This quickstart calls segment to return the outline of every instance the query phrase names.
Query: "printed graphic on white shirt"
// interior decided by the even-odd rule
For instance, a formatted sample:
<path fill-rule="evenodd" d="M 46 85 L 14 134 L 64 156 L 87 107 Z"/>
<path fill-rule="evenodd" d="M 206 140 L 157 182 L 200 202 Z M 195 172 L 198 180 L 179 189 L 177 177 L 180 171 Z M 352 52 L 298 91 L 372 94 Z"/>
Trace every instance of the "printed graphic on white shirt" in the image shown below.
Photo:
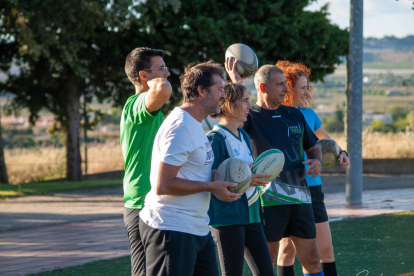
<path fill-rule="evenodd" d="M 213 163 L 214 161 L 214 155 L 211 144 L 209 143 L 211 142 L 207 142 L 205 143 L 206 149 L 206 160 L 204 164 L 205 165 L 209 165 Z"/>

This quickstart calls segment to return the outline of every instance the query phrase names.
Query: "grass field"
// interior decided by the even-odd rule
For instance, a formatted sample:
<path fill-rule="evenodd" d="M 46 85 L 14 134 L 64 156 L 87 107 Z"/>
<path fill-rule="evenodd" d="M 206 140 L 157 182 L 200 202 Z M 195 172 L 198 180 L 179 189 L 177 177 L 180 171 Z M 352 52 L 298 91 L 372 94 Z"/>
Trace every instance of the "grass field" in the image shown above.
<path fill-rule="evenodd" d="M 332 222 L 331 225 L 333 241 L 338 272 L 339 276 L 366 276 L 370 275 L 377 276 L 405 276 L 414 275 L 414 252 L 413 248 L 414 242 L 412 238 L 414 235 L 414 211 L 406 212 Z M 115 259 L 94 262 L 84 265 L 35 274 L 37 276 L 87 276 L 98 275 L 102 276 L 123 275 L 130 275 L 130 261 L 129 256 Z M 295 269 L 295 275 L 302 275 L 300 264 L 296 260 Z M 252 275 L 247 265 L 243 276 Z"/>
<path fill-rule="evenodd" d="M 396 69 L 414 69 L 414 65 L 412 61 L 393 61 L 395 62 L 390 61 L 386 60 L 388 61 L 367 62 L 364 62 L 364 69 L 385 69 L 389 70 Z"/>
<path fill-rule="evenodd" d="M 362 157 L 365 159 L 396 158 L 414 158 L 414 136 L 402 132 L 396 133 L 384 133 L 369 131 L 368 129 L 363 132 L 362 139 Z M 347 149 L 346 142 L 346 137 L 342 134 L 335 133 L 331 134 L 331 138 L 335 140 L 341 148 Z"/>
<path fill-rule="evenodd" d="M 50 182 L 28 183 L 24 183 L 17 185 L 0 185 L 0 197 L 24 195 L 37 194 L 47 194 L 53 192 L 65 191 L 83 189 L 99 188 L 103 187 L 118 186 L 122 185 L 122 180 L 95 180 L 91 181 L 85 180 L 87 181 L 73 182 L 66 181 L 56 182 L 52 181 Z"/>
<path fill-rule="evenodd" d="M 363 110 L 373 110 L 377 112 L 385 112 L 387 108 L 391 105 L 396 105 L 408 108 L 414 106 L 414 96 L 404 96 L 388 97 L 384 96 L 364 95 L 363 98 Z M 346 102 L 346 94 L 334 94 L 326 98 L 316 98 L 314 102 L 314 106 L 318 105 L 323 104 L 327 110 L 335 110 L 337 106 L 343 107 Z"/>
<path fill-rule="evenodd" d="M 33 148 L 21 149 L 5 149 L 5 159 L 10 183 L 14 184 L 36 182 L 57 179 L 66 177 L 66 149 L 49 147 L 37 149 Z M 119 141 L 115 141 L 102 144 L 88 144 L 88 174 L 98 173 L 124 169 L 124 162 Z M 84 161 L 84 152 L 82 147 L 81 156 Z M 82 169 L 84 173 L 84 164 L 82 164 Z"/>

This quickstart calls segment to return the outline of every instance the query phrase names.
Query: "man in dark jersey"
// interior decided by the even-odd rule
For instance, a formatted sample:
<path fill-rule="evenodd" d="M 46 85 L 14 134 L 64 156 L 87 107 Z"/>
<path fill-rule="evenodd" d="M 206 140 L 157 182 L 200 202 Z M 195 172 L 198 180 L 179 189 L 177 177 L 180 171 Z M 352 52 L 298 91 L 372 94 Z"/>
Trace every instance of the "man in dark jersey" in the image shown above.
<path fill-rule="evenodd" d="M 130 242 L 131 254 L 131 275 L 135 276 L 140 275 L 146 275 L 146 259 L 139 229 L 139 214 L 144 205 L 144 200 L 151 187 L 149 177 L 153 143 L 157 132 L 164 119 L 164 117 L 160 110 L 164 103 L 169 99 L 172 92 L 171 84 L 166 79 L 170 74 L 163 59 L 165 51 L 141 47 L 135 49 L 129 53 L 126 59 L 125 72 L 135 89 L 135 95 L 129 97 L 123 109 L 120 125 L 121 131 L 121 135 L 120 140 L 125 163 L 125 174 L 123 182 L 125 206 L 124 213 L 124 222 Z"/>
<path fill-rule="evenodd" d="M 254 78 L 255 86 L 258 93 L 258 100 L 249 112 L 244 128 L 249 134 L 255 158 L 265 151 L 274 148 L 283 151 L 285 158 L 285 164 L 280 176 L 262 188 L 260 192 L 263 209 L 264 229 L 273 264 L 277 258 L 279 241 L 284 237 L 290 237 L 296 248 L 299 259 L 303 266 L 304 274 L 318 276 L 323 275 L 315 239 L 316 233 L 309 189 L 305 180 L 305 173 L 316 176 L 320 174 L 322 154 L 316 144 L 317 138 L 307 124 L 303 115 L 298 109 L 282 105 L 288 89 L 283 71 L 274 65 L 265 65 L 260 68 Z M 233 81 L 240 81 L 240 77 L 231 64 L 226 68 Z M 304 162 L 304 151 L 310 159 Z M 311 165 L 306 173 L 304 164 Z M 282 271 L 278 271 L 277 275 L 285 275 Z"/>

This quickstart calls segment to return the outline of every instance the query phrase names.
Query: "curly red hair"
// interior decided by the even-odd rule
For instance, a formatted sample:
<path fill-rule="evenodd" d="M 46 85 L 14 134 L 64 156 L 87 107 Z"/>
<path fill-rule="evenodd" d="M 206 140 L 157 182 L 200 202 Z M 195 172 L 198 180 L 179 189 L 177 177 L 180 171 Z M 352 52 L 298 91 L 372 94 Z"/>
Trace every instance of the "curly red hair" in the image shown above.
<path fill-rule="evenodd" d="M 283 70 L 287 81 L 286 83 L 290 91 L 286 94 L 285 101 L 281 104 L 291 106 L 293 105 L 293 89 L 298 80 L 300 76 L 305 76 L 307 79 L 307 89 L 309 92 L 309 96 L 306 100 L 307 105 L 311 106 L 314 95 L 314 91 L 309 81 L 309 77 L 311 74 L 311 70 L 301 63 L 297 63 L 289 61 L 277 61 L 276 66 Z"/>

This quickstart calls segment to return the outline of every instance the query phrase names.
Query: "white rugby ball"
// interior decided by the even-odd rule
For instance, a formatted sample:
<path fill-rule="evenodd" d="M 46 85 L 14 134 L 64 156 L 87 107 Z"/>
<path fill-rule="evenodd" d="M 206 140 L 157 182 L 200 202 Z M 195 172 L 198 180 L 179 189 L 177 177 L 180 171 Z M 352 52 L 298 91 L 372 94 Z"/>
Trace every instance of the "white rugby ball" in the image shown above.
<path fill-rule="evenodd" d="M 247 190 L 250 185 L 251 179 L 251 172 L 250 168 L 246 162 L 239 158 L 233 157 L 235 158 L 229 158 L 223 161 L 218 167 L 215 174 L 215 181 L 221 181 L 232 182 L 237 184 L 237 186 L 233 188 L 229 188 L 229 191 L 235 193 L 243 193 Z"/>
<path fill-rule="evenodd" d="M 256 55 L 254 51 L 248 46 L 244 44 L 233 44 L 227 48 L 225 58 L 229 58 L 234 57 L 238 61 L 236 70 L 240 75 L 241 77 L 245 78 L 253 75 L 257 72 L 258 68 L 258 60 Z"/>
<path fill-rule="evenodd" d="M 269 174 L 269 177 L 265 180 L 269 182 L 275 179 L 279 175 L 283 168 L 285 161 L 285 157 L 282 151 L 275 149 L 271 149 L 264 152 L 257 157 L 254 161 L 252 171 L 253 174 Z"/>

